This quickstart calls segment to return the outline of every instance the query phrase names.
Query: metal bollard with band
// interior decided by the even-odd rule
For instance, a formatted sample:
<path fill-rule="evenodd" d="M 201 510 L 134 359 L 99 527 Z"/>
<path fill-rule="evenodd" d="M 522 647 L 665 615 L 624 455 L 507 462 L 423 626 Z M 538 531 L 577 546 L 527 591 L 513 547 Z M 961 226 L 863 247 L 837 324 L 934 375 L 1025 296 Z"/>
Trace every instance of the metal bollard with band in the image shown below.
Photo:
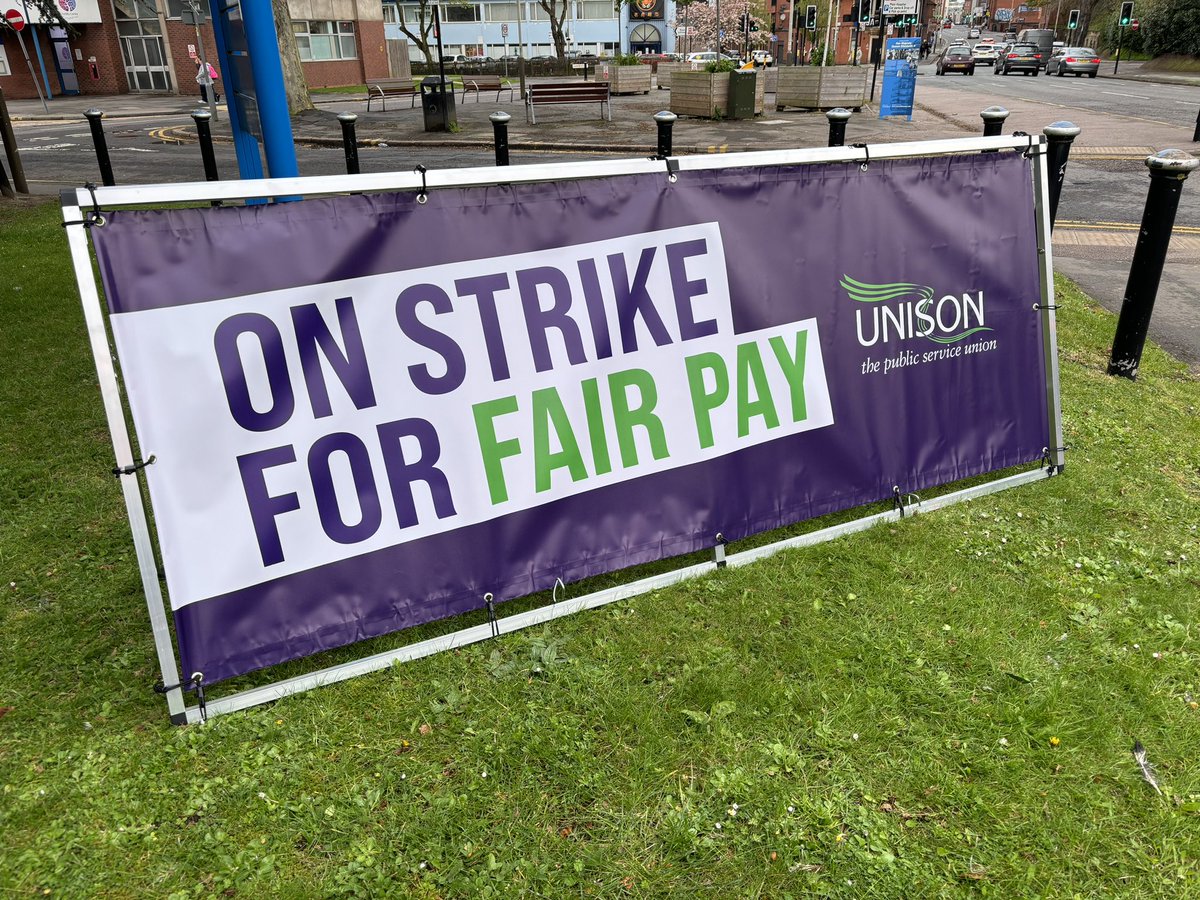
<path fill-rule="evenodd" d="M 109 156 L 102 120 L 104 112 L 96 108 L 90 108 L 83 113 L 88 121 L 100 171 L 103 185 L 112 187 L 116 184 Z"/>
<path fill-rule="evenodd" d="M 206 181 L 215 181 L 219 180 L 210 125 L 212 114 L 208 109 L 195 109 L 190 114 L 195 123 Z"/>
<path fill-rule="evenodd" d="M 489 119 L 493 125 L 496 166 L 508 166 L 510 163 L 509 159 L 508 124 L 511 120 L 511 115 L 502 111 L 497 111 L 489 115 Z"/>
<path fill-rule="evenodd" d="M 1167 149 L 1145 159 L 1151 181 L 1115 335 L 1107 373 L 1135 380 L 1137 375 L 1169 244 L 1184 181 L 1200 165 L 1200 161 L 1182 150 Z"/>
<path fill-rule="evenodd" d="M 825 112 L 829 124 L 828 147 L 844 146 L 846 127 L 852 113 L 846 108 L 838 107 Z"/>
<path fill-rule="evenodd" d="M 1082 130 L 1069 121 L 1058 121 L 1044 128 L 1043 132 L 1047 139 L 1047 161 L 1049 173 L 1049 209 L 1051 230 L 1053 229 L 1062 188 L 1065 177 L 1065 171 L 1072 143 Z"/>
<path fill-rule="evenodd" d="M 678 117 L 675 113 L 665 110 L 657 113 L 653 117 L 657 126 L 657 144 L 656 157 L 664 160 L 672 155 L 673 127 Z"/>
<path fill-rule="evenodd" d="M 341 126 L 343 146 L 347 173 L 352 175 L 360 174 L 359 160 L 357 150 L 356 128 L 357 114 L 344 112 L 338 114 L 337 118 Z"/>
<path fill-rule="evenodd" d="M 984 124 L 983 136 L 988 137 L 1001 136 L 1004 123 L 1010 113 L 1006 108 L 998 106 L 990 106 L 979 112 Z M 996 151 L 983 151 L 987 153 Z"/>

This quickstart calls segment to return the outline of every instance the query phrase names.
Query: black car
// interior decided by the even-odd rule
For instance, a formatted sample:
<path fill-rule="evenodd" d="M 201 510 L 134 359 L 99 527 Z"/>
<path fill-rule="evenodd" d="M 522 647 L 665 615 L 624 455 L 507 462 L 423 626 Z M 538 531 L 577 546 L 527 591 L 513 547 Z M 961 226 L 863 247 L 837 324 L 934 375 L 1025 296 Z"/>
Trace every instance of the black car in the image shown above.
<path fill-rule="evenodd" d="M 1006 75 L 1012 72 L 1029 73 L 1036 77 L 1043 64 L 1042 52 L 1038 44 L 1017 42 L 1013 44 L 1005 53 L 999 56 L 995 65 L 995 75 Z"/>

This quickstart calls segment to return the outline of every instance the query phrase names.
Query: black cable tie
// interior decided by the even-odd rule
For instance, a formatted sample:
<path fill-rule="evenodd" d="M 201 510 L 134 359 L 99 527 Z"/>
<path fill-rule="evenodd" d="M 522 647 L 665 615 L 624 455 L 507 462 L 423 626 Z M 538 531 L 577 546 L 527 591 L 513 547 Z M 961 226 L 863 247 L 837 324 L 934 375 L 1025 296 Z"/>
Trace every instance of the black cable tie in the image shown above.
<path fill-rule="evenodd" d="M 906 497 L 917 497 L 917 503 L 920 503 L 920 497 L 913 493 L 900 493 L 900 485 L 892 485 L 892 509 L 900 510 L 900 518 L 904 518 L 906 509 L 913 504 L 904 502 Z"/>
<path fill-rule="evenodd" d="M 854 143 L 850 147 L 863 150 L 865 155 L 865 159 L 860 167 L 861 171 L 865 172 L 869 169 L 870 161 L 869 146 L 865 143 Z"/>
<path fill-rule="evenodd" d="M 1032 134 L 1019 130 L 1013 132 L 1013 137 L 1017 137 L 1024 136 L 1028 138 L 1028 144 L 1027 149 L 1023 152 L 1023 156 L 1028 159 L 1033 157 L 1034 138 Z"/>
<path fill-rule="evenodd" d="M 64 228 L 74 225 L 81 225 L 86 228 L 97 227 L 103 227 L 106 223 L 106 219 L 98 204 L 95 194 L 96 184 L 89 182 L 83 186 L 90 193 L 92 200 L 92 208 L 86 213 L 85 218 L 78 220 L 65 221 L 61 223 Z"/>
<path fill-rule="evenodd" d="M 197 672 L 192 675 L 191 682 L 197 695 L 198 706 L 200 715 L 200 721 L 203 723 L 207 721 L 207 715 L 206 700 L 203 685 L 204 678 L 203 673 Z"/>
<path fill-rule="evenodd" d="M 668 177 L 668 182 L 672 184 L 678 182 L 678 177 L 679 165 L 678 160 L 668 157 L 663 161 L 665 161 Z"/>
<path fill-rule="evenodd" d="M 1034 303 L 1032 307 L 1033 311 L 1042 310 L 1056 310 L 1060 307 L 1058 305 L 1050 304 L 1045 305 L 1038 303 Z"/>
<path fill-rule="evenodd" d="M 1040 464 L 1049 470 L 1050 474 L 1055 474 L 1062 470 L 1063 466 L 1054 464 L 1051 454 L 1063 453 L 1068 452 L 1071 448 L 1067 445 L 1052 448 L 1048 447 L 1043 448 Z"/>
<path fill-rule="evenodd" d="M 499 628 L 494 606 L 494 598 L 493 593 L 489 592 L 484 594 L 484 600 L 487 610 L 489 624 L 491 628 L 491 634 L 494 639 L 500 636 Z"/>
<path fill-rule="evenodd" d="M 123 467 L 115 466 L 111 469 L 111 473 L 116 477 L 131 475 L 142 469 L 152 464 L 156 461 L 156 455 L 152 454 L 148 459 L 128 465 Z"/>
<path fill-rule="evenodd" d="M 725 547 L 727 540 L 722 533 L 717 533 L 715 537 L 714 555 L 714 559 L 717 569 L 725 568 L 727 564 L 726 560 Z"/>
<path fill-rule="evenodd" d="M 422 181 L 421 189 L 417 197 L 418 204 L 426 204 L 428 197 L 426 179 L 427 168 L 423 165 L 419 164 L 415 167 L 414 171 L 420 174 Z"/>
<path fill-rule="evenodd" d="M 196 692 L 198 701 L 198 706 L 202 722 L 207 722 L 207 715 L 206 700 L 203 687 L 203 681 L 204 677 L 202 673 L 196 671 L 189 682 L 170 685 L 159 682 L 154 685 L 152 689 L 157 694 L 164 695 L 174 690 L 181 689 L 186 692 Z"/>

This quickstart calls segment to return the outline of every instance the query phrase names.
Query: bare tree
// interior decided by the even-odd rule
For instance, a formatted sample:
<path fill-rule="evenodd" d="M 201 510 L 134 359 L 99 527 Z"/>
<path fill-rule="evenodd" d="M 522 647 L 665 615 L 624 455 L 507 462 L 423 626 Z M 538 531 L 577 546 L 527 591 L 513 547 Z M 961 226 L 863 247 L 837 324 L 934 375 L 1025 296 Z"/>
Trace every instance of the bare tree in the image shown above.
<path fill-rule="evenodd" d="M 315 108 L 310 96 L 298 50 L 287 0 L 272 0 L 272 4 L 289 112 L 292 115 Z"/>
<path fill-rule="evenodd" d="M 431 45 L 435 40 L 433 32 L 434 21 L 433 12 L 433 3 L 429 0 L 418 0 L 416 6 L 417 22 L 412 24 L 416 28 L 411 27 L 407 17 L 413 7 L 407 4 L 402 5 L 403 19 L 399 24 L 401 32 L 413 42 L 422 53 L 426 61 L 434 60 L 434 54 L 431 50 Z"/>
<path fill-rule="evenodd" d="M 551 28 L 551 34 L 555 47 L 555 55 L 561 59 L 566 57 L 566 38 L 564 26 L 569 10 L 569 0 L 538 0 L 538 4 L 549 16 Z"/>

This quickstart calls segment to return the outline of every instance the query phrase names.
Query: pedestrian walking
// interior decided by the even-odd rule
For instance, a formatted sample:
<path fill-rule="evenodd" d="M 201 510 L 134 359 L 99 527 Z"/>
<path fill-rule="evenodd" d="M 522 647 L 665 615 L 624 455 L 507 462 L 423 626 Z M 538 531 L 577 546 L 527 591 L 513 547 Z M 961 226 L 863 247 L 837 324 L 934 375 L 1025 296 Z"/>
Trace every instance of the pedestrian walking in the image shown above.
<path fill-rule="evenodd" d="M 218 71 L 208 62 L 198 62 L 198 69 L 196 77 L 196 81 L 200 87 L 201 95 L 203 102 L 208 103 L 208 91 L 211 87 L 214 102 L 220 103 L 220 94 L 217 82 L 220 78 Z"/>

